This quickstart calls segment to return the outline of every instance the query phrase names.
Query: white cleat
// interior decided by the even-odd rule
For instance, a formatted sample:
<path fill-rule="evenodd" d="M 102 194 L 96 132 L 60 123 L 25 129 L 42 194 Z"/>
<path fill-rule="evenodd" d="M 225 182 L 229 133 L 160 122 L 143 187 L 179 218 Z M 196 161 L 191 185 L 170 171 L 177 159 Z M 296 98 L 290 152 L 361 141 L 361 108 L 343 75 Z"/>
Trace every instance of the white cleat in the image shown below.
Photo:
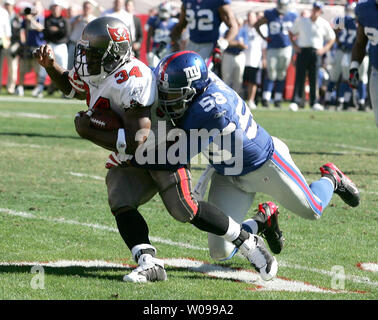
<path fill-rule="evenodd" d="M 260 275 L 260 276 L 264 281 L 268 281 L 273 279 L 276 275 L 278 270 L 278 265 L 277 261 L 274 256 L 272 256 L 265 246 L 264 240 L 260 237 L 251 233 L 250 236 L 247 240 L 243 242 L 239 248 L 240 252 L 247 258 L 254 268 Z"/>
<path fill-rule="evenodd" d="M 131 272 L 123 277 L 123 281 L 127 282 L 142 283 L 158 281 L 163 281 L 167 280 L 167 276 L 164 267 L 164 262 L 161 260 L 153 257 L 149 254 L 142 254 L 138 260 L 138 267 Z"/>

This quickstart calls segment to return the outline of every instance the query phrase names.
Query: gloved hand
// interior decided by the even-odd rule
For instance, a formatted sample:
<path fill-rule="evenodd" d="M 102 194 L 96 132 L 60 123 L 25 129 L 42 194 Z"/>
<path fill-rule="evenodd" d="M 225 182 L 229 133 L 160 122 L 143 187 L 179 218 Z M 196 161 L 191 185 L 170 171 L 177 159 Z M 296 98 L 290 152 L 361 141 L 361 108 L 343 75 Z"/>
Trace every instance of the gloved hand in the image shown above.
<path fill-rule="evenodd" d="M 348 82 L 350 87 L 355 89 L 358 88 L 359 80 L 359 73 L 357 68 L 351 68 L 349 72 L 349 80 Z"/>

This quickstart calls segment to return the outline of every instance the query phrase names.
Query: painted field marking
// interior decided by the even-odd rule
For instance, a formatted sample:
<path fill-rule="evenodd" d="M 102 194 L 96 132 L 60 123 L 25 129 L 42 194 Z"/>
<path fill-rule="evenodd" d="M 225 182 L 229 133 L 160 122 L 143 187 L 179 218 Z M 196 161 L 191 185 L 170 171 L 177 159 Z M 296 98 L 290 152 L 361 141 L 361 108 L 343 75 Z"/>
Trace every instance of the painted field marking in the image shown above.
<path fill-rule="evenodd" d="M 15 117 L 29 118 L 42 119 L 56 119 L 56 116 L 52 116 L 43 114 L 34 113 L 16 112 L 6 112 L 0 111 L 0 117 L 10 118 Z"/>
<path fill-rule="evenodd" d="M 95 229 L 113 232 L 118 234 L 118 230 L 115 228 L 103 225 L 97 224 L 79 222 L 74 220 L 69 220 L 62 218 L 43 217 L 39 216 L 26 212 L 22 212 L 4 208 L 0 208 L 0 213 L 3 213 L 14 216 L 18 216 L 23 218 L 34 219 L 38 219 L 58 223 L 64 223 L 74 225 L 78 225 L 88 227 Z M 177 247 L 180 247 L 188 249 L 204 251 L 208 251 L 208 248 L 201 247 L 192 245 L 185 243 L 176 242 L 171 240 L 158 237 L 151 236 L 150 239 L 154 242 L 160 243 Z M 293 265 L 282 260 L 279 260 L 279 264 L 281 267 L 285 267 L 293 269 L 297 269 L 321 274 L 332 277 L 336 275 L 335 273 L 326 270 L 314 268 L 307 267 L 296 264 Z M 363 277 L 345 274 L 345 279 L 356 283 L 360 283 L 374 286 L 378 286 L 378 282 L 372 281 L 367 277 Z M 243 258 L 237 255 L 233 258 Z"/>
<path fill-rule="evenodd" d="M 103 177 L 98 176 L 94 175 L 90 175 L 81 173 L 73 172 L 69 172 L 69 174 L 73 176 L 79 177 L 92 178 L 90 179 L 105 181 L 105 178 Z"/>
<path fill-rule="evenodd" d="M 365 271 L 376 272 L 378 272 L 378 262 L 368 262 L 364 263 L 359 263 L 358 262 L 357 267 Z"/>
<path fill-rule="evenodd" d="M 0 101 L 11 102 L 27 103 L 56 104 L 81 104 L 85 105 L 85 102 L 79 100 L 73 99 L 52 99 L 50 98 L 38 99 L 30 97 L 6 97 L 2 96 L 1 98 L 0 96 Z"/>
<path fill-rule="evenodd" d="M 198 272 L 214 278 L 216 278 L 253 284 L 255 287 L 249 289 L 256 291 L 277 291 L 300 292 L 307 292 L 330 293 L 334 294 L 339 293 L 363 293 L 361 292 L 353 292 L 341 290 L 335 290 L 323 288 L 300 281 L 292 280 L 284 278 L 278 277 L 270 281 L 263 281 L 257 273 L 246 269 L 236 269 L 212 264 L 201 261 L 183 258 L 177 259 L 163 259 L 166 266 L 189 270 L 193 272 Z M 54 268 L 80 267 L 89 268 L 113 268 L 132 269 L 137 266 L 111 262 L 100 260 L 87 261 L 57 260 L 59 261 L 41 262 L 0 262 L 0 266 L 38 266 Z"/>

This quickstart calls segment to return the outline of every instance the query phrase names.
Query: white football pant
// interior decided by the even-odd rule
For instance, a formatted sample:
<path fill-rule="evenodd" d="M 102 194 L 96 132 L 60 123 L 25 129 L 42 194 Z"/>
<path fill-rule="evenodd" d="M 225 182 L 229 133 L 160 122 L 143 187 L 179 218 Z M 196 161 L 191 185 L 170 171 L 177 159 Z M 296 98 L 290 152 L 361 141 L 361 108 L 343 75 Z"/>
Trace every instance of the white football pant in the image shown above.
<path fill-rule="evenodd" d="M 264 193 L 271 196 L 273 201 L 277 201 L 282 206 L 305 219 L 319 219 L 324 208 L 320 200 L 311 190 L 302 174 L 293 161 L 290 155 L 289 150 L 285 143 L 273 136 L 275 151 L 271 159 L 266 162 L 262 167 L 243 176 L 224 176 L 217 173 L 213 174 L 210 187 L 208 201 L 213 204 L 238 223 L 242 223 L 245 219 L 247 213 L 253 202 L 256 192 Z M 231 255 L 235 248 L 233 244 L 227 242 L 222 238 L 212 234 L 208 234 L 208 242 L 211 258 L 218 260 L 227 259 Z M 332 183 L 331 192 L 333 192 L 333 184 Z"/>

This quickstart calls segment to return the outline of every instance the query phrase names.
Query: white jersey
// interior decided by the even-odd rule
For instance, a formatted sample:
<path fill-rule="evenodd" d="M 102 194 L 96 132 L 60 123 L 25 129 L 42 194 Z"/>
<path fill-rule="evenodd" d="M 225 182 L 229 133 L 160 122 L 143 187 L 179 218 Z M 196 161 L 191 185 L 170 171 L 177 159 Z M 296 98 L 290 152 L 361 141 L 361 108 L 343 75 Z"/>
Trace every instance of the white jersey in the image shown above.
<path fill-rule="evenodd" d="M 111 108 L 118 113 L 122 113 L 126 109 L 138 107 L 151 107 L 151 134 L 158 138 L 158 120 L 165 121 L 164 125 L 169 126 L 168 130 L 172 127 L 166 116 L 158 109 L 157 88 L 155 75 L 151 69 L 138 59 L 134 58 L 131 61 L 121 66 L 103 80 L 97 83 L 85 82 L 81 80 L 74 70 L 69 71 L 69 80 L 74 90 L 81 93 L 85 92 L 87 96 L 87 104 L 89 109 L 94 109 L 100 107 Z M 155 143 L 151 143 L 151 148 L 154 148 Z M 154 141 L 155 139 L 149 141 Z"/>
<path fill-rule="evenodd" d="M 104 99 L 109 101 L 110 106 L 114 107 L 115 106 L 123 109 L 127 109 L 136 105 L 143 106 L 149 106 L 153 104 L 156 98 L 156 84 L 155 77 L 151 69 L 137 59 L 132 59 L 130 62 L 125 64 L 108 76 L 103 81 L 96 83 L 86 82 L 88 90 L 87 91 L 87 105 L 91 109 L 97 106 L 95 105 Z"/>

